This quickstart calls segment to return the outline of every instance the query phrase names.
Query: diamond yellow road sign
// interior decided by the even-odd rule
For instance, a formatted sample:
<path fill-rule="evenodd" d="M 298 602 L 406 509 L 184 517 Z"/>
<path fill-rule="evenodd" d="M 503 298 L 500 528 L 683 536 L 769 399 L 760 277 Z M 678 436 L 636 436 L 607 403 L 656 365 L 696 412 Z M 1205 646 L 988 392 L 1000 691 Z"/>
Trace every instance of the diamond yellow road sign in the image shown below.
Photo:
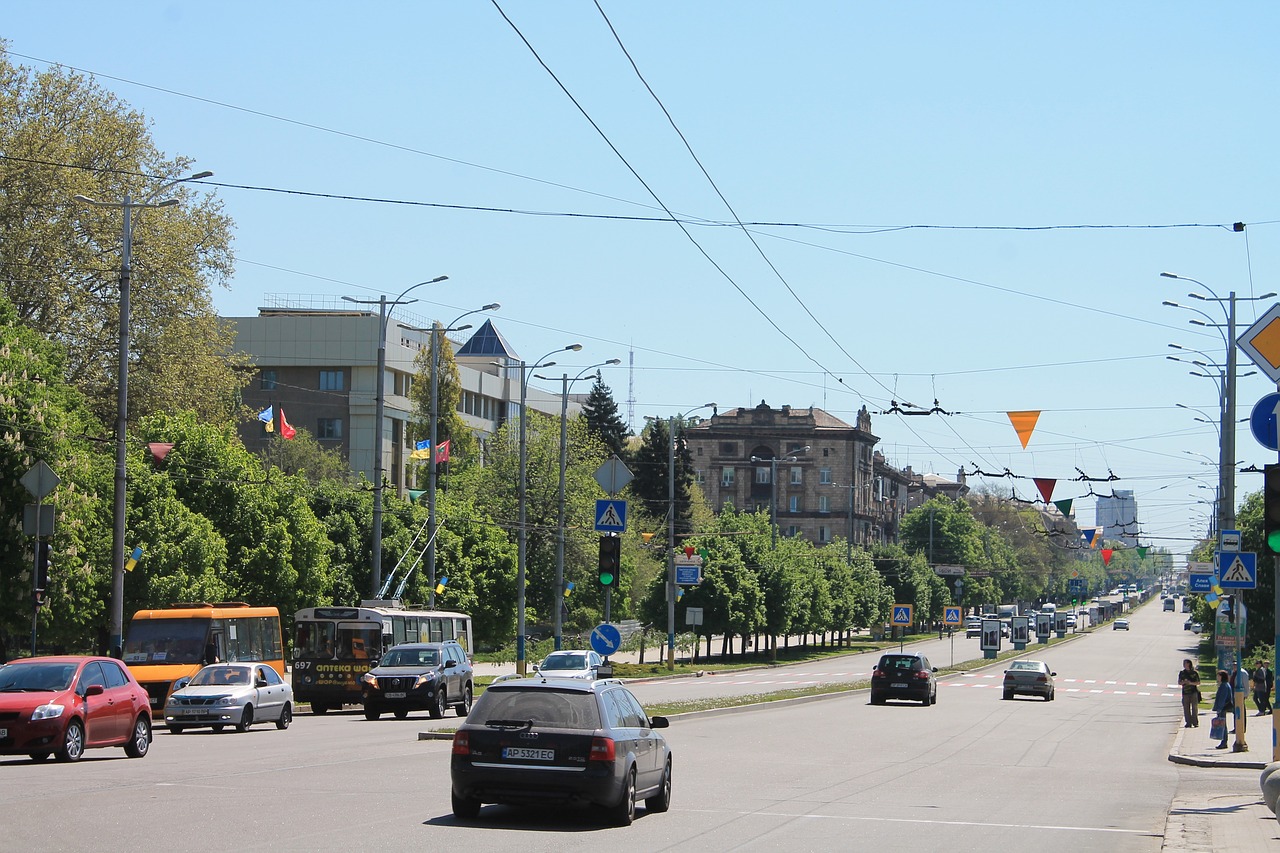
<path fill-rule="evenodd" d="M 1256 366 L 1274 382 L 1280 382 L 1280 304 L 1275 304 L 1265 313 L 1247 330 L 1237 340 L 1237 344 L 1242 351 L 1246 353 Z"/>

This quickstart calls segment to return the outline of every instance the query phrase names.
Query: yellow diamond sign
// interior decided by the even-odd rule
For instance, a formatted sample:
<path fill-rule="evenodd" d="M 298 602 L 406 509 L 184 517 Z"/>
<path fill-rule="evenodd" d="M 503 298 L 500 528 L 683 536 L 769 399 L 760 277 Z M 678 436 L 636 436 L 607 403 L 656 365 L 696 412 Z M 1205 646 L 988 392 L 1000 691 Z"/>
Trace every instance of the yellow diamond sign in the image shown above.
<path fill-rule="evenodd" d="M 1256 366 L 1274 382 L 1280 382 L 1280 303 L 1272 307 L 1238 338 L 1237 343 L 1241 350 L 1246 353 Z"/>

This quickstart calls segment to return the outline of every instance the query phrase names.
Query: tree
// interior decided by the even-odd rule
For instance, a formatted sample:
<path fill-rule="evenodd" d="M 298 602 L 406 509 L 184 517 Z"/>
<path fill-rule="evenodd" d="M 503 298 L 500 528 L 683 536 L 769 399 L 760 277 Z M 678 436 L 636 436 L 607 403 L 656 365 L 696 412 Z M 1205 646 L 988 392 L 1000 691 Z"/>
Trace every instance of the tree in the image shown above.
<path fill-rule="evenodd" d="M 665 519 L 671 504 L 668 485 L 670 464 L 669 422 L 665 419 L 656 419 L 649 422 L 642 433 L 640 446 L 635 455 L 633 467 L 634 478 L 628 487 L 646 514 L 656 519 Z M 677 425 L 675 469 L 675 527 L 678 536 L 690 532 L 693 508 L 694 470 L 687 443 L 682 440 L 684 425 Z"/>
<path fill-rule="evenodd" d="M 627 441 L 630 431 L 619 415 L 617 405 L 612 396 L 610 389 L 598 375 L 582 408 L 589 430 L 598 437 L 610 452 L 620 458 L 625 456 Z"/>
<path fill-rule="evenodd" d="M 182 157 L 167 159 L 154 146 L 145 117 L 87 78 L 58 66 L 38 73 L 11 63 L 0 42 L 0 146 L 6 165 L 0 172 L 0 279 L 22 322 L 66 347 L 66 373 L 104 424 L 115 419 L 119 323 L 119 274 L 122 258 L 122 200 L 127 196 L 142 202 L 167 181 L 190 174 L 192 161 Z M 235 393 L 240 386 L 231 330 L 216 314 L 209 294 L 212 285 L 224 285 L 232 272 L 231 223 L 213 197 L 200 198 L 185 184 L 165 191 L 181 204 L 164 210 L 134 210 L 132 236 L 130 420 L 157 411 L 195 410 L 205 422 L 224 423 L 235 413 Z M 70 200 L 78 193 L 111 205 L 90 207 Z"/>
<path fill-rule="evenodd" d="M 462 395 L 461 381 L 452 345 L 445 335 L 443 327 L 438 321 L 433 324 L 432 336 L 438 352 L 437 403 L 437 446 L 450 441 L 450 465 L 459 462 L 464 464 L 476 458 L 477 440 L 458 410 Z M 414 437 L 418 440 L 428 440 L 431 434 L 431 388 L 432 352 L 429 346 L 419 351 L 415 359 L 416 374 L 409 393 L 414 404 Z M 420 476 L 425 480 L 425 469 Z"/>

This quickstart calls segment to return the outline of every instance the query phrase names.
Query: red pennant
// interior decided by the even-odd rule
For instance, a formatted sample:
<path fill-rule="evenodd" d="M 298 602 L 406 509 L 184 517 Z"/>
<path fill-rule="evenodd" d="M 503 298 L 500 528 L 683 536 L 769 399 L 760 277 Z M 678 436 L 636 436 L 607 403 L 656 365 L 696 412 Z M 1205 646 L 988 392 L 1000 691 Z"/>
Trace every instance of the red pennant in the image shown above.
<path fill-rule="evenodd" d="M 692 557 L 696 550 L 691 546 L 686 546 L 684 550 L 687 557 Z"/>
<path fill-rule="evenodd" d="M 167 455 L 174 447 L 174 443 L 158 442 L 148 442 L 147 447 L 153 459 L 158 463 L 164 462 Z"/>
<path fill-rule="evenodd" d="M 1104 566 L 1108 566 L 1114 553 L 1113 549 L 1103 548 L 1105 549 L 1100 549 L 1104 562 Z"/>
<path fill-rule="evenodd" d="M 1052 502 L 1052 494 L 1056 484 L 1056 479 L 1046 478 L 1033 478 L 1036 485 L 1046 504 Z"/>

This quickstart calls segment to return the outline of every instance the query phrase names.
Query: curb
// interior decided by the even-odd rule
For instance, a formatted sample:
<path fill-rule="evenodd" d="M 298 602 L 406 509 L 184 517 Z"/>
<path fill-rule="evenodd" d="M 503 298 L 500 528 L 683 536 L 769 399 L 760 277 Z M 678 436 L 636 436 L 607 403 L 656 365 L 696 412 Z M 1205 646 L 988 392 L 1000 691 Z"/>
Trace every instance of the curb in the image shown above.
<path fill-rule="evenodd" d="M 1225 757 L 1221 758 L 1210 756 L 1205 757 L 1180 754 L 1181 747 L 1188 730 L 1184 728 L 1179 728 L 1175 736 L 1173 744 L 1168 755 L 1168 760 L 1176 764 L 1206 768 L 1233 769 L 1244 769 L 1258 771 L 1263 769 L 1271 762 L 1265 761 L 1241 760 L 1234 760 Z"/>

